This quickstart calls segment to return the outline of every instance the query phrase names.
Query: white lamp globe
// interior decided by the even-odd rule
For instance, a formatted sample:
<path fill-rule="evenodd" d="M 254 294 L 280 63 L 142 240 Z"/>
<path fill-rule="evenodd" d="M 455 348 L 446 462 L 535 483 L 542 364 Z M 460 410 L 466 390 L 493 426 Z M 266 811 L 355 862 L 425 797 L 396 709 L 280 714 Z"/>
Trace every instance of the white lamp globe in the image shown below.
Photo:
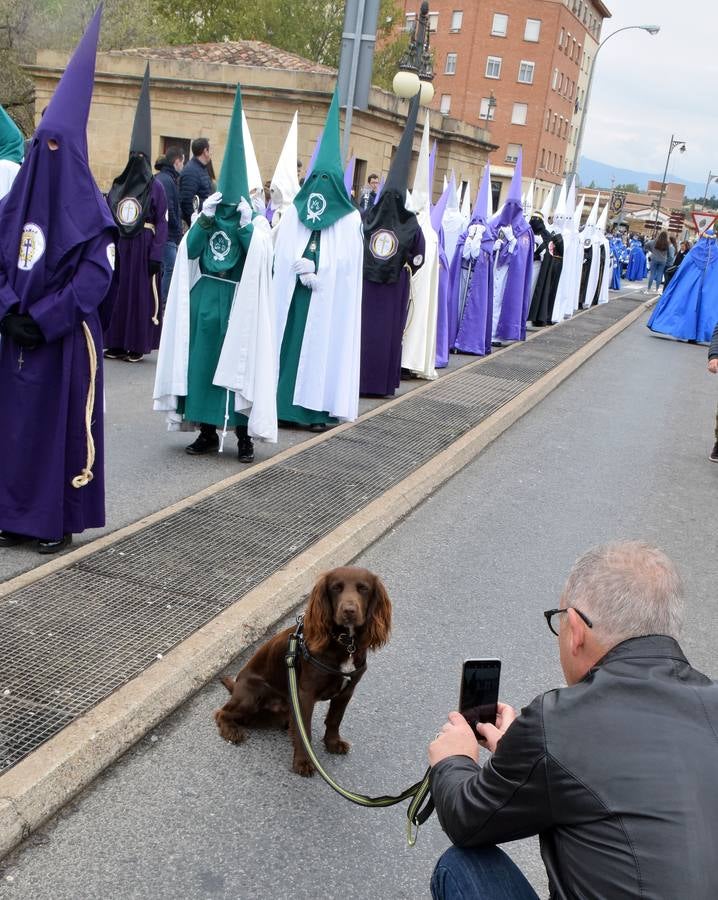
<path fill-rule="evenodd" d="M 434 98 L 435 92 L 432 82 L 426 81 L 421 81 L 420 103 L 424 106 L 429 106 Z"/>
<path fill-rule="evenodd" d="M 393 91 L 399 98 L 408 99 L 414 97 L 419 89 L 420 84 L 418 74 L 414 72 L 406 70 L 400 70 L 395 76 L 393 80 Z"/>

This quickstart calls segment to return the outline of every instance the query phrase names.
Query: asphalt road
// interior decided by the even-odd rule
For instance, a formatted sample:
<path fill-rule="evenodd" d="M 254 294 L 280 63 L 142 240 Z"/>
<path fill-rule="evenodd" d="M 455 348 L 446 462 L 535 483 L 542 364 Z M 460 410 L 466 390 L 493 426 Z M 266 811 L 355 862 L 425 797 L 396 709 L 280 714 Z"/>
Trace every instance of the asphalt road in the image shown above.
<path fill-rule="evenodd" d="M 393 641 L 374 657 L 345 718 L 344 736 L 354 744 L 347 758 L 328 757 L 327 765 L 340 781 L 355 789 L 375 793 L 394 792 L 420 776 L 426 764 L 425 746 L 456 702 L 461 661 L 470 656 L 499 656 L 503 661 L 501 697 L 520 707 L 539 692 L 562 682 L 555 643 L 540 612 L 554 605 L 571 562 L 588 547 L 609 538 L 638 537 L 657 543 L 676 559 L 685 575 L 689 600 L 684 648 L 694 665 L 717 678 L 718 574 L 711 514 L 718 482 L 718 466 L 709 462 L 718 381 L 705 374 L 706 348 L 652 338 L 643 321 L 630 327 L 361 557 L 360 562 L 381 574 L 394 601 Z M 405 846 L 403 806 L 383 812 L 352 807 L 316 778 L 307 781 L 291 774 L 289 738 L 274 731 L 256 732 L 239 748 L 220 741 L 210 713 L 227 695 L 217 684 L 205 688 L 116 764 L 66 810 L 0 866 L 1 897 L 63 900 L 267 898 L 366 900 L 426 897 L 432 865 L 447 843 L 434 817 L 423 827 L 414 850 Z M 543 895 L 546 887 L 535 840 L 508 848 Z"/>

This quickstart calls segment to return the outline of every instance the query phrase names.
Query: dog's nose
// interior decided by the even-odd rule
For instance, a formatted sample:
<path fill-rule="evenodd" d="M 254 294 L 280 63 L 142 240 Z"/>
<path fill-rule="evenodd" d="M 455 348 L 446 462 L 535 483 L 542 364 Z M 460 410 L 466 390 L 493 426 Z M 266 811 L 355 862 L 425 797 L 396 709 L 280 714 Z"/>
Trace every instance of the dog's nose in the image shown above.
<path fill-rule="evenodd" d="M 353 606 L 348 606 L 343 609 L 343 617 L 345 624 L 352 624 L 356 622 L 358 614 L 358 609 Z"/>

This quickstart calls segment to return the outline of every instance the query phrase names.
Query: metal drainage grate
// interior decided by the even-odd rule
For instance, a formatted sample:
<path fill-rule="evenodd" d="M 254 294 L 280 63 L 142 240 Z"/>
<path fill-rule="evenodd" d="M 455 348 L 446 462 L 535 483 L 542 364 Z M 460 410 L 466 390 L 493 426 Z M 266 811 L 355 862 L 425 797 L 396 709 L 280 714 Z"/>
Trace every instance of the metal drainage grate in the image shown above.
<path fill-rule="evenodd" d="M 637 301 L 619 297 L 555 328 L 551 328 L 502 355 L 458 372 L 339 434 L 259 473 L 12 595 L 0 602 L 0 772 L 6 770 L 137 674 L 291 560 L 497 410 L 601 332 L 636 308 Z"/>

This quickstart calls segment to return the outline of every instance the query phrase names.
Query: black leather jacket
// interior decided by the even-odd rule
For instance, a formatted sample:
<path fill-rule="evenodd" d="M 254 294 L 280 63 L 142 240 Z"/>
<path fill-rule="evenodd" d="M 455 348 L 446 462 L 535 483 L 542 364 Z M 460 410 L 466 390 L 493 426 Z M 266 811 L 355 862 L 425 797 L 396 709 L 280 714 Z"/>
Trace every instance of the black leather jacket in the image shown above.
<path fill-rule="evenodd" d="M 464 847 L 490 845 L 538 834 L 552 898 L 618 900 L 642 898 L 653 900 L 717 900 L 718 886 L 718 686 L 688 664 L 677 642 L 666 636 L 633 638 L 616 646 L 575 686 L 554 690 L 536 698 L 512 724 L 492 757 L 480 768 L 466 756 L 453 756 L 435 765 L 430 781 L 439 821 L 454 844 Z"/>

